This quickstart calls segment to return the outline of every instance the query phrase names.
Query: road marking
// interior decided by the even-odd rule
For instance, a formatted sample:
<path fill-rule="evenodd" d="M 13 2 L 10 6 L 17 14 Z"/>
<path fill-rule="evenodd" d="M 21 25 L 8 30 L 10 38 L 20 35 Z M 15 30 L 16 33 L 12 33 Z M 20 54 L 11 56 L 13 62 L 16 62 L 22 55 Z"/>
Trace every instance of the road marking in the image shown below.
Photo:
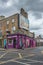
<path fill-rule="evenodd" d="M 25 65 L 31 65 L 29 64 L 17 61 L 12 60 L 14 61 L 13 62 L 19 63 Z"/>
<path fill-rule="evenodd" d="M 43 63 L 43 61 L 41 61 L 30 59 L 22 59 L 25 60 L 29 61 L 27 60 L 35 62 Z"/>
<path fill-rule="evenodd" d="M 16 61 L 14 60 L 19 59 L 19 57 L 16 58 L 5 61 L 1 61 L 0 64 L 2 64 L 12 61 Z"/>
<path fill-rule="evenodd" d="M 22 57 L 21 53 L 18 53 L 20 59 L 22 59 Z"/>
<path fill-rule="evenodd" d="M 7 60 L 7 61 L 0 62 L 0 64 L 2 64 L 12 61 L 12 58 L 11 60 Z"/>
<path fill-rule="evenodd" d="M 7 52 L 1 55 L 0 59 L 4 57 L 8 52 L 7 50 Z"/>
<path fill-rule="evenodd" d="M 25 58 L 31 56 L 35 56 L 37 54 L 29 54 L 29 55 L 22 57 Z"/>

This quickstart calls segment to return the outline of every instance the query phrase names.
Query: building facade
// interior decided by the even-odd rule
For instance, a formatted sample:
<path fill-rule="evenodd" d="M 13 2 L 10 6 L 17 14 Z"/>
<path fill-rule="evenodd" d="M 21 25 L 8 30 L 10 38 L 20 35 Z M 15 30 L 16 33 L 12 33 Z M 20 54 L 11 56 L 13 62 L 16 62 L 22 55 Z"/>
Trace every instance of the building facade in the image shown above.
<path fill-rule="evenodd" d="M 10 48 L 21 48 L 23 46 L 27 48 L 28 47 L 35 47 L 36 46 L 36 42 L 34 38 L 34 36 L 35 36 L 33 32 L 32 34 L 29 30 L 29 23 L 27 11 L 26 13 L 25 10 L 22 8 L 21 7 L 20 14 L 18 13 L 13 15 L 6 18 L 3 16 L 0 17 L 1 19 L 0 20 L 0 43 L 1 41 L 0 46 L 2 46 L 3 48 L 4 44 L 3 42 L 5 37 L 7 38 L 7 47 Z M 3 18 L 1 18 L 1 17 L 2 17 Z"/>
<path fill-rule="evenodd" d="M 43 46 L 43 38 L 39 35 L 40 36 L 36 37 L 36 46 Z"/>

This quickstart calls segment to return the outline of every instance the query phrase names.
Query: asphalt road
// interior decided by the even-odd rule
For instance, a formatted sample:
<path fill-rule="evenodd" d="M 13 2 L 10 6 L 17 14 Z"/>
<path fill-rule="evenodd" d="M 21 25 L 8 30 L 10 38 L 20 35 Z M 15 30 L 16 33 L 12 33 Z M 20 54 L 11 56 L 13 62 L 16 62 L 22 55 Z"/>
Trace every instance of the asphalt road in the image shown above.
<path fill-rule="evenodd" d="M 34 48 L 30 48 L 22 50 L 20 49 L 13 49 L 1 50 L 0 53 L 0 65 L 43 65 L 43 47 L 38 47 Z"/>

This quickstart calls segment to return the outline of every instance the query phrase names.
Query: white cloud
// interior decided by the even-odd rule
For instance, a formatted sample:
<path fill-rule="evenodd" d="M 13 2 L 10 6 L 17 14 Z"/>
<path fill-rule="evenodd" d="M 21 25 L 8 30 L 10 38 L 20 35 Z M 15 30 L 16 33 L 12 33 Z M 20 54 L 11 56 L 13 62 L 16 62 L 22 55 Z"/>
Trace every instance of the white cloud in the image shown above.
<path fill-rule="evenodd" d="M 4 0 L 0 1 L 0 7 L 5 8 L 13 7 L 13 5 L 18 3 L 20 1 L 18 0 L 9 0 L 5 2 Z"/>
<path fill-rule="evenodd" d="M 18 3 L 20 1 L 18 0 L 9 0 L 7 3 L 7 7 L 13 6 L 13 5 Z"/>
<path fill-rule="evenodd" d="M 7 3 L 7 7 L 9 7 L 13 5 L 13 4 L 12 0 L 9 0 Z"/>

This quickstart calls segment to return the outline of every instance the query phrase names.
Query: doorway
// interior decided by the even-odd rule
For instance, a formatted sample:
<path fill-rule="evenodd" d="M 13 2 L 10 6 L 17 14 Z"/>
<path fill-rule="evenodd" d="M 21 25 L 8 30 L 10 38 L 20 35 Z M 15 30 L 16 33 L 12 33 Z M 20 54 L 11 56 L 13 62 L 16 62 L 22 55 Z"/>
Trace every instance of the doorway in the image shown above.
<path fill-rule="evenodd" d="M 13 47 L 16 48 L 16 38 L 14 38 L 13 41 Z"/>

